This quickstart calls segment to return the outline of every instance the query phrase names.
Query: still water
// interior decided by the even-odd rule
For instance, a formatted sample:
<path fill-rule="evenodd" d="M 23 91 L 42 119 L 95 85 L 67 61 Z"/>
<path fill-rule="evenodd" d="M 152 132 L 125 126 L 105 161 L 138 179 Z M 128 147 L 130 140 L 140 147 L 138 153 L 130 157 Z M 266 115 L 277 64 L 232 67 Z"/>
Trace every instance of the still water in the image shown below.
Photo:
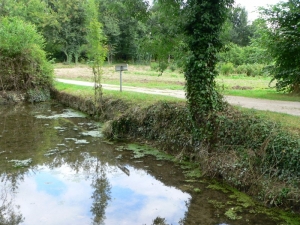
<path fill-rule="evenodd" d="M 46 103 L 37 105 L 0 106 L 0 224 L 47 225 L 73 225 L 104 224 L 108 225 L 123 224 L 135 225 L 152 224 L 192 224 L 215 225 L 258 224 L 271 225 L 280 224 L 279 220 L 274 222 L 267 216 L 252 209 L 242 207 L 237 204 L 242 200 L 230 197 L 230 193 L 219 190 L 206 188 L 210 185 L 208 181 L 188 181 L 179 165 L 168 161 L 158 160 L 151 156 L 141 158 L 135 157 L 132 152 L 126 150 L 126 144 L 117 143 L 113 144 L 106 141 L 101 134 L 101 125 L 78 112 L 55 103 Z"/>

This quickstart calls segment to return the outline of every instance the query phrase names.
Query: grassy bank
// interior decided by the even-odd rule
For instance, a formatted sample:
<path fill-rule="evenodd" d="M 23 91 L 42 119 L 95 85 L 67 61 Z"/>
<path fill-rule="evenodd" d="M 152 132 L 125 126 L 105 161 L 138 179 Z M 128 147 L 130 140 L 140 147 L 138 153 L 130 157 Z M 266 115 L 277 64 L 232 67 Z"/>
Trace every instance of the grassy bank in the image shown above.
<path fill-rule="evenodd" d="M 197 161 L 204 175 L 217 178 L 249 194 L 267 205 L 286 207 L 291 207 L 295 212 L 299 210 L 300 191 L 299 189 L 300 165 L 298 161 L 300 154 L 300 147 L 299 136 L 288 131 L 279 124 L 251 111 L 239 110 L 230 106 L 224 111 L 219 113 L 213 121 L 215 128 L 212 138 L 202 142 L 201 138 L 194 140 L 191 131 L 191 123 L 185 101 L 167 97 L 132 93 L 122 93 L 111 91 L 105 91 L 102 109 L 102 113 L 93 106 L 93 92 L 90 88 L 67 85 L 57 84 L 57 88 L 61 92 L 54 95 L 63 103 L 92 115 L 97 114 L 102 121 L 106 122 L 104 131 L 107 137 L 114 139 L 120 138 L 142 140 L 155 144 L 158 148 L 175 156 L 179 160 L 183 159 Z"/>

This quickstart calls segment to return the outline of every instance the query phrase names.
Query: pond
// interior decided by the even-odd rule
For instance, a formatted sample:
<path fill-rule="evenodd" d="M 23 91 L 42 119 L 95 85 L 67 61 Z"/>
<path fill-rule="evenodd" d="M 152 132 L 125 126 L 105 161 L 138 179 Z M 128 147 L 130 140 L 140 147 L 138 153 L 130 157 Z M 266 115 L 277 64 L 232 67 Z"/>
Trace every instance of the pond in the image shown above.
<path fill-rule="evenodd" d="M 256 205 L 246 196 L 224 188 L 211 181 L 204 180 L 187 173 L 183 167 L 188 168 L 188 164 L 175 163 L 170 160 L 164 160 L 169 156 L 149 156 L 150 147 L 124 143 L 110 143 L 102 137 L 100 124 L 92 120 L 83 114 L 55 103 L 45 103 L 43 104 L 21 104 L 13 106 L 0 106 L 0 224 L 49 225 L 70 224 L 74 225 L 97 224 L 128 224 L 132 225 L 155 224 L 194 224 L 213 225 L 260 224 L 269 225 L 282 224 L 279 220 L 275 221 L 267 209 Z"/>

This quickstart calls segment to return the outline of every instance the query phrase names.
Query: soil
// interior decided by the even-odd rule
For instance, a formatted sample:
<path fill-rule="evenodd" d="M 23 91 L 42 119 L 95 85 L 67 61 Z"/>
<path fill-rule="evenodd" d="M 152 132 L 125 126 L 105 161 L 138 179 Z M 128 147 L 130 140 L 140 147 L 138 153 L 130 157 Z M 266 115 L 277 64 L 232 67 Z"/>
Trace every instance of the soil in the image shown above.
<path fill-rule="evenodd" d="M 257 110 L 261 110 L 270 111 L 289 114 L 291 115 L 300 116 L 300 102 L 283 101 L 273 100 L 269 100 L 253 98 L 234 96 L 224 96 L 226 100 L 230 104 L 239 106 L 247 108 L 252 108 Z M 55 75 L 58 81 L 66 83 L 87 86 L 94 86 L 93 82 L 80 81 L 70 80 L 76 78 L 92 78 L 92 72 L 90 68 L 76 68 L 59 68 L 55 69 Z M 180 98 L 185 98 L 185 94 L 184 91 L 176 90 L 165 90 L 150 88 L 142 88 L 138 87 L 122 86 L 122 91 L 131 91 L 145 93 L 150 94 L 154 94 L 170 96 Z M 120 87 L 117 85 L 113 85 L 103 84 L 103 89 L 116 90 L 120 90 Z M 106 73 L 106 76 L 113 76 L 113 70 L 112 73 Z M 65 78 L 67 79 L 58 79 L 61 77 Z"/>

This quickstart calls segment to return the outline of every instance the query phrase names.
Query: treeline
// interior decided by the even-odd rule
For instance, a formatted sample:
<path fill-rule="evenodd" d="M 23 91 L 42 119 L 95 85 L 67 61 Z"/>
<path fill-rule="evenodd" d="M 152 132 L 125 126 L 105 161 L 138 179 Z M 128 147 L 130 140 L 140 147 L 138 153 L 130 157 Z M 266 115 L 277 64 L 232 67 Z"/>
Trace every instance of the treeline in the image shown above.
<path fill-rule="evenodd" d="M 7 17 L 17 17 L 26 22 L 34 24 L 37 30 L 45 39 L 45 49 L 48 54 L 48 58 L 56 62 L 75 63 L 88 61 L 87 49 L 88 39 L 88 27 L 91 19 L 90 8 L 92 3 L 97 11 L 99 25 L 105 37 L 105 47 L 107 51 L 106 60 L 110 63 L 114 62 L 149 63 L 157 60 L 161 72 L 170 65 L 174 68 L 183 68 L 190 54 L 187 44 L 189 38 L 186 32 L 186 24 L 190 17 L 190 13 L 187 6 L 190 1 L 171 1 L 155 0 L 151 6 L 149 1 L 139 0 L 96 0 L 92 1 L 68 0 L 0 0 L 0 18 Z M 290 0 L 267 8 L 260 9 L 261 17 L 249 24 L 247 11 L 240 5 L 228 8 L 227 17 L 221 36 L 224 47 L 218 55 L 219 62 L 218 66 L 219 72 L 224 74 L 233 73 L 243 73 L 250 76 L 263 75 L 272 75 L 277 81 L 277 90 L 294 91 L 299 91 L 300 75 L 299 60 L 300 48 L 298 44 L 300 31 L 299 24 L 300 20 L 298 16 L 300 12 L 299 1 L 295 0 Z"/>
<path fill-rule="evenodd" d="M 156 0 L 150 7 L 149 2 L 141 0 L 95 0 L 99 16 L 98 20 L 103 26 L 102 28 L 106 38 L 106 46 L 108 50 L 107 62 L 120 61 L 145 62 L 145 61 L 156 60 L 168 62 L 178 60 L 185 50 L 185 41 L 186 37 L 182 33 L 181 29 L 184 24 L 184 18 L 188 16 L 183 14 L 183 10 L 176 5 L 171 6 L 169 12 Z M 89 7 L 90 1 L 68 0 L 21 0 L 17 1 L 9 0 L 0 0 L 0 16 L 18 17 L 27 22 L 34 24 L 39 32 L 43 35 L 46 41 L 46 49 L 50 56 L 59 61 L 64 61 L 68 63 L 82 61 L 86 60 L 87 28 L 89 19 Z M 248 24 L 247 11 L 243 8 L 238 6 L 228 11 L 229 16 L 225 25 L 222 39 L 229 47 L 232 42 L 238 46 L 243 47 L 250 45 L 250 40 L 254 35 L 255 27 Z M 229 58 L 221 57 L 221 61 L 225 61 Z"/>

